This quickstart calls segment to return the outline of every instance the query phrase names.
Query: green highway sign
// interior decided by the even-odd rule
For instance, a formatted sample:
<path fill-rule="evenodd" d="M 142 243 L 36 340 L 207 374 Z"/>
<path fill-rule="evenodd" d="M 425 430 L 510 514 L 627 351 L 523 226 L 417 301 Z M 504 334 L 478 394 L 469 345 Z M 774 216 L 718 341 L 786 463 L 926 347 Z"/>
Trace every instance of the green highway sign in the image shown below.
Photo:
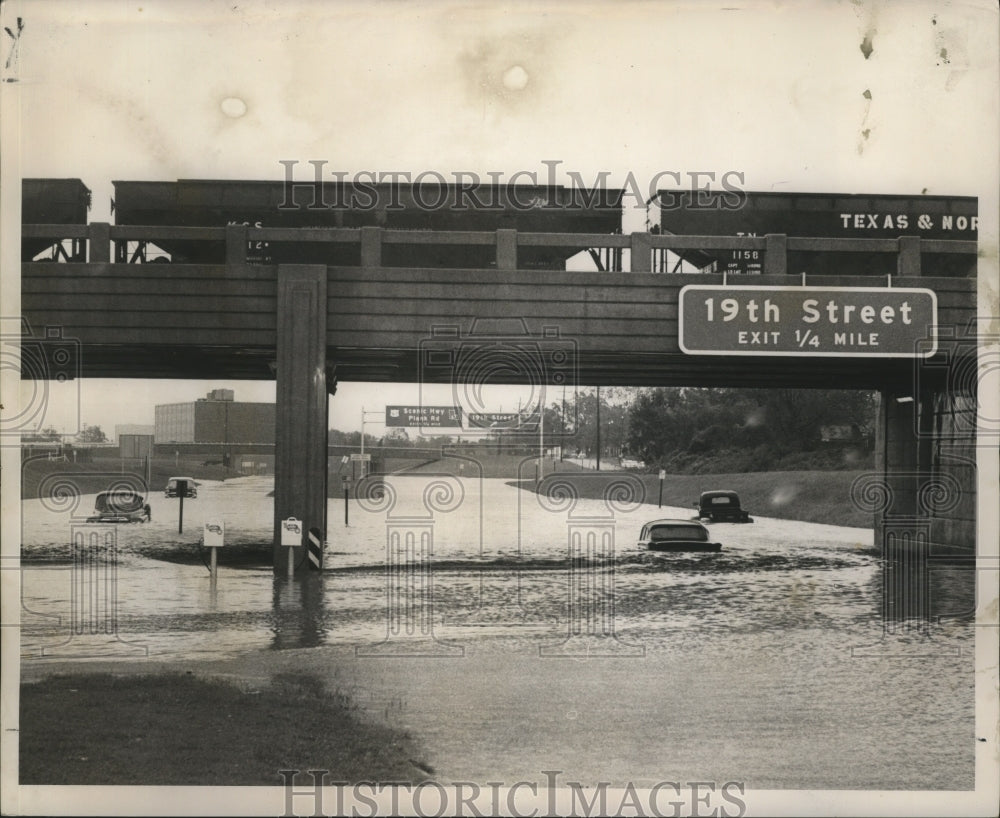
<path fill-rule="evenodd" d="M 937 302 L 935 293 L 928 289 L 880 287 L 864 288 L 824 287 L 762 287 L 715 285 L 690 285 L 682 288 L 679 295 L 679 345 L 683 353 L 695 355 L 811 356 L 930 358 L 936 351 Z"/>
<path fill-rule="evenodd" d="M 455 406 L 433 406 L 415 405 L 413 406 L 387 406 L 385 412 L 385 426 L 390 427 L 462 427 L 462 408 Z"/>
<path fill-rule="evenodd" d="M 522 419 L 518 413 L 514 412 L 508 413 L 470 413 L 468 416 L 468 424 L 470 428 L 478 428 L 513 429 L 519 427 Z"/>

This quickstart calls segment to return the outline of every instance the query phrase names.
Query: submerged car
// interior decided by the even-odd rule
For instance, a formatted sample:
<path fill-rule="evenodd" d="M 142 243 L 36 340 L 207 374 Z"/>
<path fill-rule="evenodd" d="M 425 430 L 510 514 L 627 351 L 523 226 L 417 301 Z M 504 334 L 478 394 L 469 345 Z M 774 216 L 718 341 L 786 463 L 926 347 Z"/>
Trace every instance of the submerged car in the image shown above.
<path fill-rule="evenodd" d="M 689 552 L 693 551 L 710 552 L 719 552 L 722 544 L 709 541 L 709 530 L 701 523 L 689 520 L 661 519 L 650 522 L 643 526 L 639 538 L 639 546 L 649 550 L 673 552 Z"/>
<path fill-rule="evenodd" d="M 190 477 L 180 476 L 169 478 L 164 493 L 165 497 L 178 497 L 178 484 L 186 481 L 187 490 L 184 496 L 190 498 L 197 498 L 197 482 Z"/>
<path fill-rule="evenodd" d="M 144 497 L 133 489 L 125 488 L 99 492 L 95 499 L 95 514 L 87 519 L 87 522 L 112 523 L 119 523 L 148 522 L 151 518 L 151 510 Z"/>
<path fill-rule="evenodd" d="M 753 521 L 748 512 L 742 509 L 739 496 L 735 491 L 727 490 L 704 491 L 694 504 L 698 509 L 698 516 L 694 519 L 704 519 L 712 521 L 749 523 Z"/>

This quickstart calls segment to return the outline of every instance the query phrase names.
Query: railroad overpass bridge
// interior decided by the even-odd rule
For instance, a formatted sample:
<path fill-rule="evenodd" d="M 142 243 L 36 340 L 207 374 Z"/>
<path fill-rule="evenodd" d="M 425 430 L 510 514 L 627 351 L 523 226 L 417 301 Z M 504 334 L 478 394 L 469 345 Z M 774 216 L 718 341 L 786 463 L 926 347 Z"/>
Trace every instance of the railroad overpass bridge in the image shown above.
<path fill-rule="evenodd" d="M 882 397 L 877 447 L 883 485 L 871 501 L 878 541 L 889 519 L 911 519 L 933 549 L 975 553 L 976 343 L 969 336 L 976 312 L 976 279 L 970 276 L 936 275 L 924 258 L 976 253 L 976 242 L 906 237 L 876 239 L 814 238 L 771 234 L 751 237 L 559 232 L 409 230 L 378 227 L 300 227 L 119 225 L 95 224 L 24 224 L 22 237 L 33 242 L 73 242 L 68 262 L 25 261 L 22 265 L 22 313 L 37 338 L 53 327 L 80 346 L 72 376 L 114 378 L 277 379 L 275 543 L 280 519 L 293 516 L 326 531 L 327 402 L 337 380 L 371 382 L 446 382 L 469 377 L 439 355 L 429 366 L 428 345 L 460 347 L 483 336 L 510 342 L 522 327 L 540 354 L 542 379 L 551 375 L 545 352 L 556 342 L 571 359 L 559 376 L 582 384 L 858 388 L 879 390 Z M 933 290 L 937 298 L 938 352 L 924 361 L 898 358 L 709 356 L 684 354 L 679 345 L 678 299 L 685 284 L 733 284 L 733 276 L 652 272 L 655 253 L 751 251 L 762 255 L 762 275 L 738 277 L 752 286 L 917 287 Z M 886 254 L 895 260 L 893 276 L 851 275 L 804 276 L 786 265 L 793 252 Z M 474 248 L 491 260 L 479 268 L 387 266 L 382 260 L 394 245 Z M 260 263 L 247 255 L 259 243 L 352 247 L 361 263 L 348 265 Z M 519 258 L 547 247 L 598 251 L 630 262 L 613 271 L 583 272 L 519 267 Z M 129 248 L 173 242 L 219 248 L 221 263 L 145 263 Z M 490 368 L 488 383 L 524 383 L 536 376 L 516 365 Z M 928 488 L 936 479 L 952 495 L 947 502 L 927 503 Z M 284 552 L 275 546 L 275 571 L 284 571 Z"/>

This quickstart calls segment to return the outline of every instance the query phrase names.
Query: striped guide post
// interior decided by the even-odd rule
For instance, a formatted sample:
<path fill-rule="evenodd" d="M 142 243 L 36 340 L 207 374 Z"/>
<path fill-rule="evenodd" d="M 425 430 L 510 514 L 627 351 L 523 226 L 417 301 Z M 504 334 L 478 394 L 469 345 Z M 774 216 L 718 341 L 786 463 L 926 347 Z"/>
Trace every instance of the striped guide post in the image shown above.
<path fill-rule="evenodd" d="M 308 532 L 307 545 L 307 550 L 310 568 L 319 571 L 323 570 L 323 541 L 320 530 L 315 527 L 311 527 Z"/>

